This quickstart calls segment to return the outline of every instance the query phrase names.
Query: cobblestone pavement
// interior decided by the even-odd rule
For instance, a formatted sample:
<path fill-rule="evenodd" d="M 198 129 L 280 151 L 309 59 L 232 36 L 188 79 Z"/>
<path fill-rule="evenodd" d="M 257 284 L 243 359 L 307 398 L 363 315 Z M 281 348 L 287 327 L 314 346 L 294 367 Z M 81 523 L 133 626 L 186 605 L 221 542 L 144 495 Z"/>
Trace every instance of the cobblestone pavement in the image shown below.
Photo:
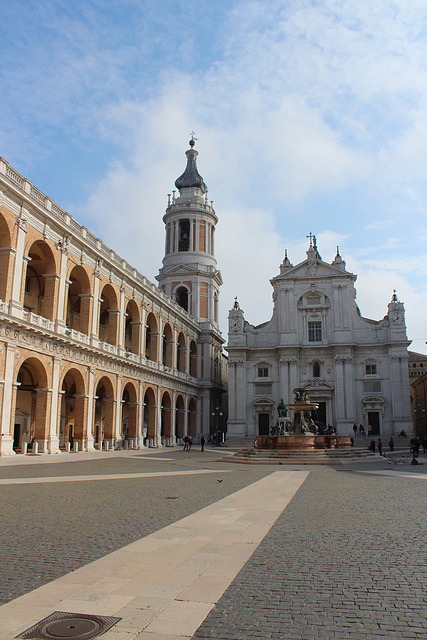
<path fill-rule="evenodd" d="M 14 485 L 0 486 L 0 557 L 0 604 L 7 602 L 180 519 L 226 496 L 272 472 L 270 468 L 256 469 L 230 465 L 221 465 L 228 473 L 201 475 L 119 479 L 88 482 Z M 165 458 L 172 458 L 173 462 L 154 460 L 149 455 L 112 457 L 105 459 L 85 461 L 77 457 L 75 462 L 42 463 L 0 467 L 0 478 L 44 477 L 170 471 L 217 467 L 218 453 L 176 451 L 163 453 Z"/>
<path fill-rule="evenodd" d="M 379 638 L 427 639 L 426 548 L 426 519 L 427 487 L 425 479 L 370 475 L 326 468 L 315 468 L 266 537 L 194 635 L 193 640 L 212 638 L 224 640 L 295 639 L 306 640 L 319 639 L 360 640 Z"/>

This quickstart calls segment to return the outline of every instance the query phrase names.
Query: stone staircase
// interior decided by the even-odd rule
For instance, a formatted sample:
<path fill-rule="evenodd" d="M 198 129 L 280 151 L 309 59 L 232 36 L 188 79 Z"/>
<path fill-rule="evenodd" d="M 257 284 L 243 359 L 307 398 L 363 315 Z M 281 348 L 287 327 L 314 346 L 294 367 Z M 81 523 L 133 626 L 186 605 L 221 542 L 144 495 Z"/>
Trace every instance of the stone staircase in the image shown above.
<path fill-rule="evenodd" d="M 348 450 L 338 449 L 308 450 L 273 450 L 249 448 L 240 449 L 232 455 L 227 455 L 220 460 L 226 462 L 249 464 L 272 464 L 276 465 L 289 464 L 334 464 L 336 465 L 350 463 L 354 461 L 378 462 L 382 458 L 377 454 L 373 454 L 366 449 L 353 448 Z"/>

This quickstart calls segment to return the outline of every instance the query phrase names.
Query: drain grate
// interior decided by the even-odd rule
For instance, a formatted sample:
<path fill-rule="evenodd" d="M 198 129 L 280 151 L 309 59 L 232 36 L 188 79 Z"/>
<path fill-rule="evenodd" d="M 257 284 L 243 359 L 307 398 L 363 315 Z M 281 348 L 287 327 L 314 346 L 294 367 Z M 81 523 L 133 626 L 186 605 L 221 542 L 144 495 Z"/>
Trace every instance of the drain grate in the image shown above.
<path fill-rule="evenodd" d="M 79 640 L 90 640 L 103 634 L 114 626 L 122 618 L 65 612 L 55 612 L 29 629 L 15 637 L 28 640 L 64 640 L 68 639 Z"/>

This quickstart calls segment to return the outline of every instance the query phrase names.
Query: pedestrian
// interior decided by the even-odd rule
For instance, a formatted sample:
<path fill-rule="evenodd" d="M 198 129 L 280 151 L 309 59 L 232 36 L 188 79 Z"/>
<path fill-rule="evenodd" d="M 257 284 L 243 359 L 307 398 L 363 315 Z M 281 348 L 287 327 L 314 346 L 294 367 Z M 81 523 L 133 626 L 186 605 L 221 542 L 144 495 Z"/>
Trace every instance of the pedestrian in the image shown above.
<path fill-rule="evenodd" d="M 390 439 L 388 445 L 390 449 L 391 452 L 395 451 L 394 450 L 394 442 L 393 437 L 390 437 Z"/>
<path fill-rule="evenodd" d="M 353 437 L 350 437 L 351 448 L 352 447 L 354 446 L 354 441 Z"/>
<path fill-rule="evenodd" d="M 376 443 L 374 438 L 372 438 L 370 442 L 370 449 L 372 453 L 375 453 L 376 447 Z"/>
<path fill-rule="evenodd" d="M 187 441 L 188 448 L 186 449 L 189 451 L 191 451 L 192 443 L 192 437 L 193 436 L 189 435 Z"/>
<path fill-rule="evenodd" d="M 359 435 L 363 437 L 364 437 L 365 433 L 365 430 L 363 424 L 360 424 L 359 429 Z"/>
<path fill-rule="evenodd" d="M 378 440 L 378 451 L 381 456 L 382 454 L 382 441 L 380 437 Z"/>
<path fill-rule="evenodd" d="M 358 436 L 357 435 L 357 425 L 355 424 L 353 424 L 353 427 L 354 437 Z"/>
<path fill-rule="evenodd" d="M 201 451 L 204 451 L 205 439 L 203 435 L 202 436 L 200 441 L 201 443 Z"/>
<path fill-rule="evenodd" d="M 184 444 L 183 451 L 187 451 L 188 449 L 188 438 L 186 435 L 183 440 L 184 442 Z"/>
<path fill-rule="evenodd" d="M 425 437 L 422 439 L 423 453 L 425 454 L 427 451 L 427 437 Z"/>

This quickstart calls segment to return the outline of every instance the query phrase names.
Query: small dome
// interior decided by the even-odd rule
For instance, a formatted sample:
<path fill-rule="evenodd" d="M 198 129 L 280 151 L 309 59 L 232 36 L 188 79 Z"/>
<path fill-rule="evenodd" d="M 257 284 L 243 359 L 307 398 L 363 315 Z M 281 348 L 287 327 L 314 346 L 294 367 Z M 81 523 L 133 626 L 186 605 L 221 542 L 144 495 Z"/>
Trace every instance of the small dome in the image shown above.
<path fill-rule="evenodd" d="M 187 159 L 187 166 L 184 172 L 175 182 L 175 186 L 180 190 L 184 188 L 199 188 L 203 193 L 207 193 L 208 189 L 202 177 L 198 172 L 196 162 L 198 152 L 193 148 L 194 144 L 194 140 L 189 141 L 192 148 L 186 151 Z"/>

